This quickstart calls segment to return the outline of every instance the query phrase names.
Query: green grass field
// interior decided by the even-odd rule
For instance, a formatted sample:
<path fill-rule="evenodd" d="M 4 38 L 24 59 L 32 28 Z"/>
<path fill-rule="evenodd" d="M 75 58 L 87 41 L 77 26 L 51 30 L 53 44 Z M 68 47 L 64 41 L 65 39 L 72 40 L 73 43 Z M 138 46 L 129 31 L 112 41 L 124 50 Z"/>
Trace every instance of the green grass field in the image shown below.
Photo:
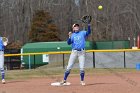
<path fill-rule="evenodd" d="M 10 70 L 6 71 L 6 79 L 11 80 L 18 79 L 22 79 L 37 78 L 47 77 L 58 76 L 63 76 L 65 70 L 62 68 L 55 68 L 57 69 L 53 68 L 43 68 L 45 67 L 41 68 L 40 66 L 40 68 L 28 70 Z M 135 69 L 110 69 L 108 68 L 104 69 L 100 69 L 96 68 L 96 69 L 91 68 L 87 68 L 85 69 L 86 75 L 90 74 L 97 75 L 104 75 L 116 73 L 137 73 L 140 72 Z M 72 69 L 71 74 L 72 75 L 79 75 L 79 69 Z"/>

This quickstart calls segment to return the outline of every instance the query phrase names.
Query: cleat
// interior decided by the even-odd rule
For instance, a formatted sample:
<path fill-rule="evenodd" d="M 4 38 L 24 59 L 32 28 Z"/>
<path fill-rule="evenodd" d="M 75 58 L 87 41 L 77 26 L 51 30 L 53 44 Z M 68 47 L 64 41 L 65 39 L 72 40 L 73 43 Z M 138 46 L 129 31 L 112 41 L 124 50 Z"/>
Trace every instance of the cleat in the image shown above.
<path fill-rule="evenodd" d="M 2 84 L 5 84 L 6 83 L 4 79 L 2 80 Z"/>
<path fill-rule="evenodd" d="M 66 85 L 67 81 L 66 83 L 66 80 L 62 80 L 60 83 L 60 85 Z"/>
<path fill-rule="evenodd" d="M 84 81 L 82 81 L 79 83 L 83 86 L 85 86 L 86 85 Z"/>

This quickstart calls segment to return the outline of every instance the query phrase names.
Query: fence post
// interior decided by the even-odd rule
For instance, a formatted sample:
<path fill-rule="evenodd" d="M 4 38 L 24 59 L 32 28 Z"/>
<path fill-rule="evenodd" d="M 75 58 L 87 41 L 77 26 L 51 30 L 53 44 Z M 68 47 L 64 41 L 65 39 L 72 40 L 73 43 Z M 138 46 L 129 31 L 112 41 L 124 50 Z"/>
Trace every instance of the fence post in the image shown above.
<path fill-rule="evenodd" d="M 64 52 L 63 54 L 63 69 L 65 69 L 65 65 L 64 58 Z"/>
<path fill-rule="evenodd" d="M 30 54 L 29 55 L 29 69 L 31 69 L 31 65 Z"/>
<path fill-rule="evenodd" d="M 9 61 L 10 65 L 10 70 L 12 70 L 12 61 L 10 56 L 10 63 Z"/>
<path fill-rule="evenodd" d="M 36 67 L 35 56 L 34 54 L 34 70 Z"/>
<path fill-rule="evenodd" d="M 126 64 L 125 55 L 125 50 L 124 52 L 124 68 L 126 68 Z"/>
<path fill-rule="evenodd" d="M 93 52 L 93 68 L 95 68 L 95 52 Z"/>

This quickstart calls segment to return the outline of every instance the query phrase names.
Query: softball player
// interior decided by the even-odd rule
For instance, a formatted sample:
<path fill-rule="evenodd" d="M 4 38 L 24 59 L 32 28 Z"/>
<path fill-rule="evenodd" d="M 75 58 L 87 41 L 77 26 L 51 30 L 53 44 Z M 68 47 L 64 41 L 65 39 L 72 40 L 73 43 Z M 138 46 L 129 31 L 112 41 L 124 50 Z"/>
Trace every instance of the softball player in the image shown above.
<path fill-rule="evenodd" d="M 2 83 L 5 84 L 5 78 L 4 65 L 4 46 L 7 46 L 3 44 L 2 37 L 0 37 L 0 67 L 2 80 Z"/>
<path fill-rule="evenodd" d="M 64 79 L 61 83 L 62 85 L 66 83 L 67 78 L 70 73 L 71 70 L 74 64 L 76 58 L 78 57 L 79 61 L 80 72 L 81 80 L 81 85 L 85 85 L 84 78 L 85 73 L 84 69 L 85 57 L 85 44 L 86 38 L 91 32 L 90 28 L 90 24 L 88 24 L 88 31 L 80 31 L 79 26 L 79 24 L 73 24 L 72 29 L 73 29 L 73 33 L 71 32 L 69 32 L 69 37 L 67 41 L 68 45 L 72 44 L 72 50 L 68 63 L 68 65 L 64 74 Z"/>

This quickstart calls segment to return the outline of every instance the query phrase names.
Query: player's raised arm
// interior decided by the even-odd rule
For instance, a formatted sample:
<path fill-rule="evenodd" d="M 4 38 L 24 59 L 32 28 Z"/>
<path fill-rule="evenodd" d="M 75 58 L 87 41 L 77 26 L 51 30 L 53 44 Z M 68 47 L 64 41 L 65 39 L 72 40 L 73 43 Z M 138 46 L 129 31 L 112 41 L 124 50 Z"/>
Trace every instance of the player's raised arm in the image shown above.
<path fill-rule="evenodd" d="M 91 32 L 90 22 L 89 24 L 88 22 L 88 31 L 86 32 L 86 36 L 88 36 Z"/>
<path fill-rule="evenodd" d="M 81 19 L 83 23 L 88 24 L 88 30 L 85 34 L 87 37 L 91 32 L 90 25 L 92 18 L 90 15 L 85 15 L 87 16 L 83 16 Z"/>

